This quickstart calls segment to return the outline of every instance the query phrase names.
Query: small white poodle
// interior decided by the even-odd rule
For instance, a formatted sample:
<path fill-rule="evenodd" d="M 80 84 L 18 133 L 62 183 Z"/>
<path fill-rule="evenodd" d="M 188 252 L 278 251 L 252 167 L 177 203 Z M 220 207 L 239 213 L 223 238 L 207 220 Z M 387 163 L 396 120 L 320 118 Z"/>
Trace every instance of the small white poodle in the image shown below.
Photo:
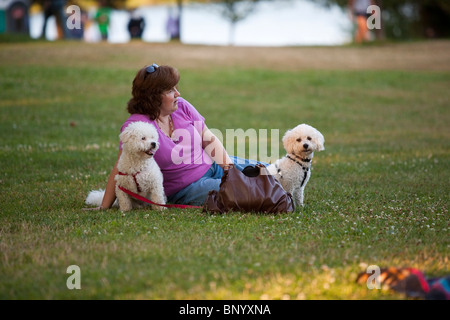
<path fill-rule="evenodd" d="M 115 190 L 119 206 L 121 211 L 128 211 L 143 206 L 142 202 L 133 198 L 119 188 L 119 186 L 130 191 L 159 204 L 166 204 L 166 199 L 163 186 L 163 177 L 160 169 L 153 156 L 159 147 L 158 138 L 158 133 L 154 126 L 145 122 L 138 121 L 129 124 L 119 136 L 122 143 L 122 153 L 119 159 L 117 167 L 119 172 L 115 177 L 116 185 Z M 86 200 L 86 204 L 95 205 L 99 206 L 103 198 L 104 194 L 104 190 L 91 191 Z M 155 205 L 151 205 L 153 209 L 164 211 L 165 207 Z"/>
<path fill-rule="evenodd" d="M 311 175 L 311 163 L 314 155 L 314 151 L 320 151 L 324 150 L 324 136 L 316 129 L 306 124 L 301 124 L 296 127 L 286 132 L 282 139 L 283 145 L 287 153 L 286 156 L 276 161 L 275 163 L 268 166 L 268 170 L 281 184 L 286 191 L 292 194 L 295 205 L 299 206 L 303 205 L 305 187 Z"/>

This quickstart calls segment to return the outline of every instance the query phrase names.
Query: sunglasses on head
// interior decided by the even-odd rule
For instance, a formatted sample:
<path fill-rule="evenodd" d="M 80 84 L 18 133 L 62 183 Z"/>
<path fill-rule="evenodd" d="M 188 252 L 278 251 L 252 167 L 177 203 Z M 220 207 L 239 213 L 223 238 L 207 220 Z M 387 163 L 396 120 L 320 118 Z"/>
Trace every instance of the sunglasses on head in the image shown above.
<path fill-rule="evenodd" d="M 160 67 L 156 64 L 154 63 L 150 66 L 149 66 L 145 69 L 147 74 L 150 74 L 156 71 L 157 67 L 158 68 Z"/>

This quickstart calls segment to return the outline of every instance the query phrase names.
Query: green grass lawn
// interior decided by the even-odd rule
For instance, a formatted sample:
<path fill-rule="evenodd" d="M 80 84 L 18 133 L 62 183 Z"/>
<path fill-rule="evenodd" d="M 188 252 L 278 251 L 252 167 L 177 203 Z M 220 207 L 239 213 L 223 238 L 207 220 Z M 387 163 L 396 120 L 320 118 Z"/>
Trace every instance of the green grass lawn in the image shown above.
<path fill-rule="evenodd" d="M 290 214 L 276 215 L 242 214 L 210 215 L 197 210 L 169 210 L 163 213 L 146 210 L 138 210 L 123 214 L 115 209 L 99 212 L 82 210 L 88 191 L 105 187 L 108 175 L 117 157 L 119 127 L 128 116 L 125 107 L 130 95 L 132 79 L 142 64 L 133 61 L 116 47 L 66 43 L 2 44 L 0 49 L 0 299 L 405 299 L 404 295 L 387 290 L 372 290 L 355 282 L 357 274 L 370 265 L 419 268 L 429 276 L 449 275 L 449 217 L 448 213 L 450 170 L 450 72 L 375 70 L 310 70 L 282 71 L 270 65 L 266 68 L 224 67 L 196 68 L 190 64 L 175 65 L 181 72 L 180 93 L 206 117 L 208 127 L 219 129 L 279 129 L 281 134 L 300 123 L 308 123 L 319 129 L 325 137 L 325 151 L 315 155 L 312 176 L 305 190 L 305 206 Z M 69 265 L 79 265 L 81 272 L 81 290 L 69 290 L 66 285 Z M 80 47 L 86 52 L 99 50 L 110 53 L 101 60 L 83 52 L 77 61 L 63 58 Z M 163 56 L 156 61 L 149 50 L 138 54 L 141 59 L 165 64 Z M 48 52 L 49 58 L 39 57 Z"/>

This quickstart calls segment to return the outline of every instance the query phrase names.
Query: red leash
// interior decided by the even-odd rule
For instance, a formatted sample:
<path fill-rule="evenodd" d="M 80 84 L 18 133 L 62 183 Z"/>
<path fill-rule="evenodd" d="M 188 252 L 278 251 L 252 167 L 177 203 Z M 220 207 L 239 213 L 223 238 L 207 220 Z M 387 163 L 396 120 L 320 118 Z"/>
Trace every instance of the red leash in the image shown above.
<path fill-rule="evenodd" d="M 126 189 L 121 186 L 118 186 L 119 189 L 131 196 L 141 201 L 151 204 L 169 208 L 182 208 L 180 209 L 193 208 L 200 209 L 204 207 L 200 206 L 183 205 L 179 204 L 161 204 L 155 203 L 141 196 Z"/>
<path fill-rule="evenodd" d="M 132 176 L 137 187 L 138 192 L 141 192 L 141 189 L 138 182 L 136 176 L 141 172 L 138 172 L 134 174 L 129 174 L 123 173 L 119 171 L 118 174 L 121 175 L 126 176 L 130 175 Z"/>

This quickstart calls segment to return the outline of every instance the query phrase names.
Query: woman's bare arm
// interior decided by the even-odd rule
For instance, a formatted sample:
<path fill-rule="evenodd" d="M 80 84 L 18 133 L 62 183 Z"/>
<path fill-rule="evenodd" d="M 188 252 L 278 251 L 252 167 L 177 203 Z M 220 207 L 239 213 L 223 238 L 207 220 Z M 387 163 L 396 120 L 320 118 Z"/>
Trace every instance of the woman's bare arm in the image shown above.
<path fill-rule="evenodd" d="M 106 187 L 104 196 L 102 202 L 101 206 L 98 207 L 85 209 L 86 210 L 103 210 L 111 208 L 116 198 L 115 191 L 115 187 L 116 183 L 114 179 L 115 179 L 115 177 L 118 173 L 117 164 L 118 166 L 118 161 L 123 151 L 119 149 L 118 158 L 109 176 Z"/>
<path fill-rule="evenodd" d="M 222 143 L 209 129 L 205 124 L 205 126 L 202 133 L 203 137 L 202 147 L 212 160 L 217 163 L 220 167 L 224 168 L 228 167 L 233 164 L 233 163 L 224 147 Z"/>

